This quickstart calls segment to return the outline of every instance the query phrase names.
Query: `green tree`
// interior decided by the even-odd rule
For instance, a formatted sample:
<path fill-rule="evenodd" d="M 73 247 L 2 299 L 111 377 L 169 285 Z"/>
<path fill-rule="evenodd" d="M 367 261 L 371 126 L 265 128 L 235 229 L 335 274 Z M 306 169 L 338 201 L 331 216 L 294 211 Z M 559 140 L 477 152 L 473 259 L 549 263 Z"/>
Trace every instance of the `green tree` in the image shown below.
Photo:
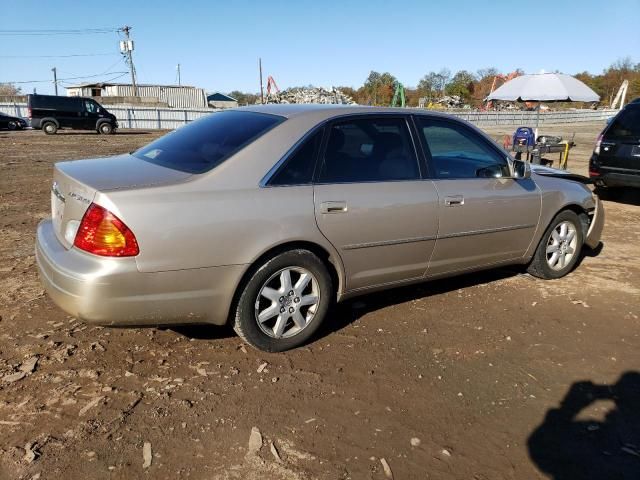
<path fill-rule="evenodd" d="M 396 78 L 388 72 L 382 73 L 371 71 L 364 84 L 364 88 L 369 96 L 369 101 L 365 103 L 370 103 L 374 105 L 389 105 L 393 95 L 393 88 Z"/>
<path fill-rule="evenodd" d="M 465 70 L 461 70 L 456 73 L 446 87 L 446 93 L 449 95 L 455 95 L 460 96 L 463 102 L 467 103 L 471 100 L 471 96 L 474 90 L 476 79 L 475 75 Z"/>
<path fill-rule="evenodd" d="M 432 71 L 422 77 L 418 84 L 417 89 L 421 96 L 427 98 L 427 103 L 434 98 L 439 85 L 437 73 Z"/>
<path fill-rule="evenodd" d="M 248 105 L 255 104 L 259 98 L 259 94 L 255 94 L 238 91 L 239 90 L 235 90 L 227 94 L 234 98 L 238 101 L 239 105 Z"/>

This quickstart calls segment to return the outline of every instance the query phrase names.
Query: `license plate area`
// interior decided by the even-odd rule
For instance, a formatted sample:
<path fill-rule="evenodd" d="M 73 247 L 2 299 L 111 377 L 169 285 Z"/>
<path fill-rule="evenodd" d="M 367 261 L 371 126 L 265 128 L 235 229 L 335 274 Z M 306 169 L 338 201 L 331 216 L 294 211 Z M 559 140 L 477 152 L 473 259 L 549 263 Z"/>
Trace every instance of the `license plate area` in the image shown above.
<path fill-rule="evenodd" d="M 635 157 L 640 157 L 640 145 L 636 145 L 632 147 L 631 155 Z"/>

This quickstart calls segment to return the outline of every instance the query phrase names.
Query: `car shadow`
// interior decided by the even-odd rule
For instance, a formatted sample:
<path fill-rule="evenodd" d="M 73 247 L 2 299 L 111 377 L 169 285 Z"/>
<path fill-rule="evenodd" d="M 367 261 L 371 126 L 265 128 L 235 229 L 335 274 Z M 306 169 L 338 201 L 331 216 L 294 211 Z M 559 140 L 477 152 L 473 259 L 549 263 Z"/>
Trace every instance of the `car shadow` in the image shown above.
<path fill-rule="evenodd" d="M 220 340 L 232 337 L 237 337 L 230 323 L 223 325 L 199 324 L 184 325 L 182 326 L 162 327 L 163 329 L 168 330 L 192 340 L 204 340 L 208 341 L 213 340 Z"/>
<path fill-rule="evenodd" d="M 640 188 L 622 187 L 618 188 L 610 188 L 604 189 L 600 188 L 595 191 L 602 200 L 636 206 L 640 206 Z"/>
<path fill-rule="evenodd" d="M 417 299 L 445 293 L 514 276 L 522 273 L 522 269 L 515 267 L 505 267 L 500 269 L 489 270 L 466 275 L 397 288 L 360 296 L 333 306 L 327 318 L 319 330 L 309 341 L 306 345 L 312 344 L 316 341 L 344 328 L 368 313 L 383 308 Z M 200 324 L 166 327 L 160 327 L 191 339 L 200 340 L 218 340 L 236 336 L 229 321 L 226 325 L 221 326 L 205 324 Z"/>
<path fill-rule="evenodd" d="M 334 306 L 328 317 L 313 340 L 317 340 L 334 332 L 341 330 L 365 315 L 373 311 L 418 299 L 425 298 L 516 276 L 524 272 L 523 268 L 516 266 L 510 266 L 497 269 L 482 271 L 459 276 L 422 282 L 414 285 L 396 288 L 359 296 L 340 303 Z"/>
<path fill-rule="evenodd" d="M 623 480 L 640 478 L 640 372 L 630 371 L 624 373 L 614 385 L 597 385 L 589 381 L 581 381 L 573 384 L 561 402 L 559 407 L 548 410 L 543 422 L 535 429 L 528 439 L 528 448 L 530 457 L 538 469 L 554 480 L 589 480 L 618 479 Z M 595 411 L 594 404 L 599 401 L 608 401 L 613 403 L 613 407 L 599 420 L 591 420 L 585 410 Z"/>
<path fill-rule="evenodd" d="M 56 135 L 69 136 L 86 136 L 88 135 L 93 136 L 109 136 L 107 135 L 102 135 L 95 131 L 79 131 L 59 130 Z M 151 135 L 154 133 L 151 131 L 123 131 L 118 129 L 114 135 L 120 136 L 127 135 Z"/>

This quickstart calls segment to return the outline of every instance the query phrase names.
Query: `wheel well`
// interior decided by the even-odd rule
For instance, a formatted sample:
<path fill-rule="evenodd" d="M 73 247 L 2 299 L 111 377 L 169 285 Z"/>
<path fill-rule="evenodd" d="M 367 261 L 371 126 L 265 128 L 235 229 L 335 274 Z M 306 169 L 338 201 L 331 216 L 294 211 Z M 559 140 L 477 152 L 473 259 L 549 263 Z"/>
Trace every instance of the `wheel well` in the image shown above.
<path fill-rule="evenodd" d="M 42 126 L 47 123 L 50 122 L 55 124 L 57 128 L 60 128 L 60 124 L 59 123 L 55 118 L 46 117 L 41 119 L 40 124 Z"/>
<path fill-rule="evenodd" d="M 330 259 L 330 253 L 325 249 L 319 245 L 312 242 L 304 241 L 292 241 L 274 247 L 265 252 L 252 262 L 243 275 L 237 286 L 231 303 L 227 321 L 229 322 L 233 315 L 242 290 L 253 274 L 263 263 L 279 254 L 289 250 L 302 249 L 307 250 L 315 254 L 324 264 L 331 278 L 335 293 L 339 291 L 340 283 L 340 277 L 336 267 Z"/>
<path fill-rule="evenodd" d="M 582 228 L 583 234 L 583 238 L 586 238 L 589 228 L 591 220 L 591 217 L 587 211 L 581 206 L 577 204 L 566 205 L 562 210 L 568 210 L 572 211 L 577 214 L 580 220 Z"/>

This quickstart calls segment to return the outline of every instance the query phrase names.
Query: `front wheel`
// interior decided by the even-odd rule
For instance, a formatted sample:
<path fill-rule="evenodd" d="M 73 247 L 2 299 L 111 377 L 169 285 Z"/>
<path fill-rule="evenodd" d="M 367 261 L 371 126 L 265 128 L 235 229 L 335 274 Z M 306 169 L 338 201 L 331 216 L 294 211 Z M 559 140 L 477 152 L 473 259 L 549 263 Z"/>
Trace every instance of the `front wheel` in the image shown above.
<path fill-rule="evenodd" d="M 41 127 L 45 134 L 50 135 L 56 134 L 58 129 L 57 125 L 53 122 L 44 122 Z"/>
<path fill-rule="evenodd" d="M 113 127 L 110 123 L 104 122 L 99 125 L 98 129 L 99 133 L 107 135 L 113 133 Z"/>
<path fill-rule="evenodd" d="M 578 261 L 583 244 L 583 235 L 582 224 L 579 217 L 574 211 L 564 210 L 555 217 L 545 232 L 527 269 L 530 274 L 543 279 L 554 279 L 562 277 L 569 273 Z"/>
<path fill-rule="evenodd" d="M 304 344 L 317 330 L 326 316 L 330 306 L 333 293 L 332 280 L 323 262 L 314 254 L 308 250 L 296 249 L 279 254 L 266 261 L 253 273 L 244 286 L 237 303 L 234 322 L 234 329 L 238 335 L 255 348 L 270 352 L 278 352 L 288 350 Z"/>

